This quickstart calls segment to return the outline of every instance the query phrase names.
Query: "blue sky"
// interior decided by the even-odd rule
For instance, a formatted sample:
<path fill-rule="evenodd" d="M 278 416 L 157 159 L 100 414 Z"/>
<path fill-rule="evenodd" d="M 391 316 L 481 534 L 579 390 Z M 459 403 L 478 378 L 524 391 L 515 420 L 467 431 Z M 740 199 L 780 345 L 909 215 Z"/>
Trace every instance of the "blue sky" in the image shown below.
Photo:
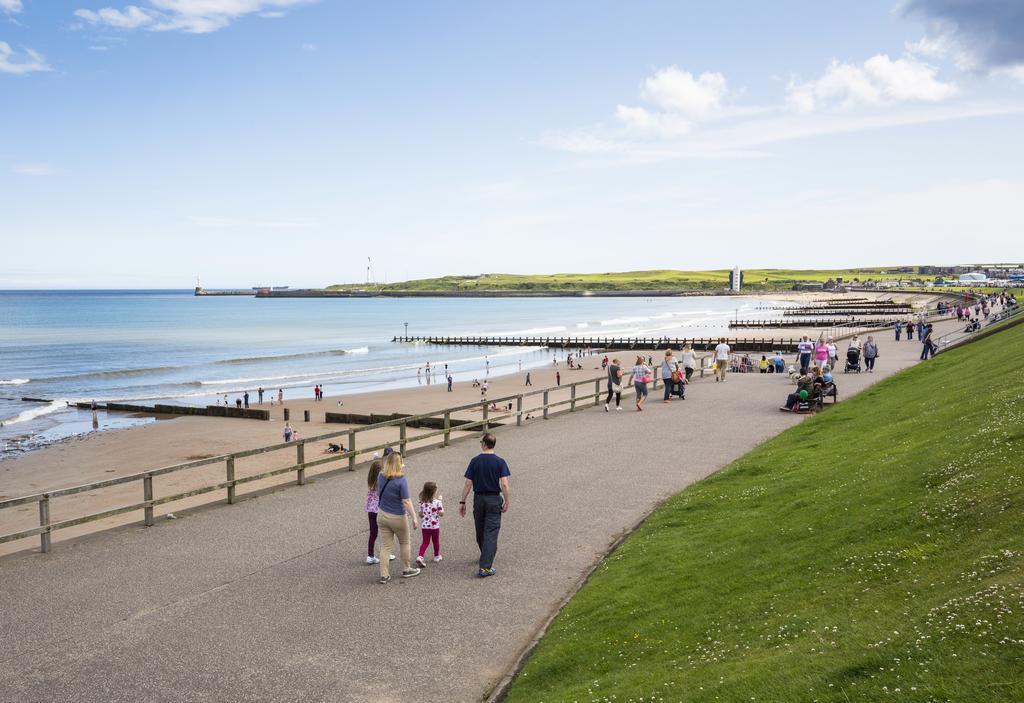
<path fill-rule="evenodd" d="M 136 0 L 135 6 L 88 0 L 0 0 L 0 287 L 188 287 L 199 273 L 210 288 L 270 283 L 309 286 L 365 279 L 366 256 L 373 257 L 376 278 L 388 281 L 453 273 L 586 271 L 747 266 L 808 267 L 1024 259 L 1024 138 L 1024 4 L 1011 0 L 826 3 L 350 3 L 333 0 Z"/>

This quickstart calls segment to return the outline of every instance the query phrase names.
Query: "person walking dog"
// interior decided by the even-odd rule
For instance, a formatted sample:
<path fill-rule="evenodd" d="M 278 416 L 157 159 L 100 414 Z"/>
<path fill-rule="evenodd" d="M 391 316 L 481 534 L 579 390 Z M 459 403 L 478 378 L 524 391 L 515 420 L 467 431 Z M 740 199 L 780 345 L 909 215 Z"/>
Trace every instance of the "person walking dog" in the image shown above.
<path fill-rule="evenodd" d="M 487 433 L 481 439 L 481 453 L 471 460 L 465 473 L 465 482 L 459 504 L 459 514 L 464 518 L 466 514 L 466 499 L 471 489 L 474 494 L 473 511 L 476 539 L 480 552 L 478 576 L 482 578 L 495 575 L 493 564 L 496 553 L 502 516 L 510 507 L 509 469 L 506 461 L 494 453 L 496 439 L 493 434 Z"/>

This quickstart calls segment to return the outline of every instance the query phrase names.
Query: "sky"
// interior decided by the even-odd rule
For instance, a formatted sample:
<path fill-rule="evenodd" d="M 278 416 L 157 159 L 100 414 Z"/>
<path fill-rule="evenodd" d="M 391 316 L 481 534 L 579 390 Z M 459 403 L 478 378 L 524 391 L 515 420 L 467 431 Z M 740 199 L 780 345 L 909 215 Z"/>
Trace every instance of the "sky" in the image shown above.
<path fill-rule="evenodd" d="M 0 288 L 188 288 L 199 274 L 207 288 L 269 284 L 302 287 L 366 281 L 369 256 L 375 280 L 390 281 L 450 274 L 583 272 L 748 267 L 808 268 L 1024 260 L 1024 4 L 1018 0 L 862 0 L 858 2 L 669 2 L 359 3 L 336 0 L 134 0 L 0 0 Z"/>

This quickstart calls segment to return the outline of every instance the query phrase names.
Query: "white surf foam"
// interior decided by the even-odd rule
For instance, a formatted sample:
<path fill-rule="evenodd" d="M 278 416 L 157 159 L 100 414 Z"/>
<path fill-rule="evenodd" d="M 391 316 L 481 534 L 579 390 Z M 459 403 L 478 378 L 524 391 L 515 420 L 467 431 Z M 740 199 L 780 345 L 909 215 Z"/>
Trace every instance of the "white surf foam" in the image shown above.
<path fill-rule="evenodd" d="M 0 379 L 0 385 L 20 385 L 25 384 L 30 382 L 30 379 L 22 379 L 17 378 L 13 379 Z"/>
<path fill-rule="evenodd" d="M 7 425 L 20 423 L 35 419 L 44 415 L 63 410 L 67 407 L 67 402 L 62 399 L 52 401 L 45 405 L 32 408 L 23 411 L 17 415 L 4 420 L 0 424 Z"/>

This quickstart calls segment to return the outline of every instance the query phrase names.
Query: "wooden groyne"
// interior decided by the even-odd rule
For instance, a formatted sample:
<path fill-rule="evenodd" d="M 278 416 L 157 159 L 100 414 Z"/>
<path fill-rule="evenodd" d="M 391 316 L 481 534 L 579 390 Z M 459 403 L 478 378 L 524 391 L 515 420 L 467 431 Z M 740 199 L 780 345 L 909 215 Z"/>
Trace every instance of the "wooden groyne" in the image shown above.
<path fill-rule="evenodd" d="M 719 342 L 719 338 L 689 338 L 599 337 L 479 336 L 396 336 L 391 341 L 398 343 L 412 343 L 419 342 L 438 345 L 455 346 L 531 346 L 554 348 L 598 348 L 604 350 L 652 350 L 667 349 L 680 350 L 687 344 L 698 350 L 712 350 Z M 731 338 L 725 339 L 733 351 L 795 351 L 799 340 L 791 338 Z"/>
<path fill-rule="evenodd" d="M 219 405 L 211 406 L 186 406 L 162 404 L 156 404 L 151 406 L 112 402 L 108 402 L 104 404 L 98 404 L 96 408 L 114 412 L 128 412 L 147 415 L 178 415 L 224 417 L 270 421 L 270 410 Z M 79 402 L 71 405 L 80 409 L 91 409 L 91 402 Z"/>
<path fill-rule="evenodd" d="M 768 329 L 777 328 L 805 328 L 862 326 L 888 326 L 895 323 L 896 319 L 871 319 L 870 321 L 860 320 L 854 317 L 836 318 L 821 318 L 795 319 L 771 319 L 749 320 L 733 320 L 729 322 L 729 328 L 764 328 Z"/>
<path fill-rule="evenodd" d="M 843 316 L 856 317 L 882 315 L 912 315 L 916 312 L 911 306 L 904 307 L 864 308 L 796 308 L 784 310 L 782 314 L 787 317 L 794 316 Z"/>

